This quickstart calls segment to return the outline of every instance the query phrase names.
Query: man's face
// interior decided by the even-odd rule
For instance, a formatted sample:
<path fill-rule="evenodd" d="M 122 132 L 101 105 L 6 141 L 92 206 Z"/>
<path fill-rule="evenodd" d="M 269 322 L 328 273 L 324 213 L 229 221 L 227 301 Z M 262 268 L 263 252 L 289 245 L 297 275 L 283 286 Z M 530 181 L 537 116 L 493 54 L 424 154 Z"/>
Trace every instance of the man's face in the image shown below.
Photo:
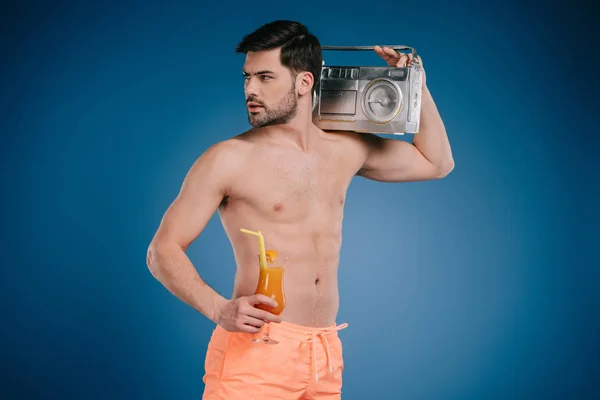
<path fill-rule="evenodd" d="M 280 59 L 281 49 L 267 51 L 251 52 L 247 54 L 243 70 L 245 78 L 244 86 L 249 123 L 255 127 L 261 127 L 278 124 L 286 124 L 296 116 L 298 99 L 295 87 L 295 80 L 291 75 L 290 70 L 281 64 Z"/>

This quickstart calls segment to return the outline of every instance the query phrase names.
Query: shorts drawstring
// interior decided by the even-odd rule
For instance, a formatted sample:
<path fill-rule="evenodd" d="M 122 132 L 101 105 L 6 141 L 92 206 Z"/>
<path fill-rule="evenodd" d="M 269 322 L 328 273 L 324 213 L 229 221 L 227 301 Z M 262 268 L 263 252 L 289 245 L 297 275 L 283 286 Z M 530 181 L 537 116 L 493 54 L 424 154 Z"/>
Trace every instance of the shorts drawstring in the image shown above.
<path fill-rule="evenodd" d="M 331 362 L 331 355 L 329 345 L 329 343 L 325 334 L 331 332 L 340 331 L 348 326 L 347 322 L 333 328 L 326 328 L 320 329 L 308 335 L 308 337 L 305 342 L 310 342 L 312 349 L 312 371 L 315 377 L 315 382 L 318 381 L 318 369 L 316 363 L 316 350 L 317 336 L 323 344 L 325 349 L 327 360 L 328 369 L 330 373 L 333 372 L 333 366 Z"/>

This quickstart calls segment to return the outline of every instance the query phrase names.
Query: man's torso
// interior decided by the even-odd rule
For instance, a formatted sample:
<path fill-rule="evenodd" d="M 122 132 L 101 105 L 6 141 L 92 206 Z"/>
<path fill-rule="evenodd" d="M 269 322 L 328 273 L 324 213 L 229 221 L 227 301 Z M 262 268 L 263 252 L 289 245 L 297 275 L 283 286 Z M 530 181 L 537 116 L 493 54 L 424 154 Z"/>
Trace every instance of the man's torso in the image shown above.
<path fill-rule="evenodd" d="M 265 246 L 287 256 L 284 274 L 284 288 L 286 299 L 286 307 L 282 315 L 283 320 L 305 326 L 329 326 L 335 322 L 339 304 L 337 278 L 339 256 L 342 242 L 342 224 L 346 192 L 351 181 L 364 162 L 367 153 L 356 135 L 324 133 L 320 131 L 311 140 L 308 150 L 304 151 L 283 140 L 273 140 L 259 135 L 245 134 L 231 140 L 240 142 L 235 145 L 245 156 L 219 208 L 221 221 L 232 245 L 237 265 L 233 294 L 233 298 L 254 294 L 258 279 L 258 244 L 256 238 L 240 232 L 240 228 L 260 230 L 265 239 Z"/>

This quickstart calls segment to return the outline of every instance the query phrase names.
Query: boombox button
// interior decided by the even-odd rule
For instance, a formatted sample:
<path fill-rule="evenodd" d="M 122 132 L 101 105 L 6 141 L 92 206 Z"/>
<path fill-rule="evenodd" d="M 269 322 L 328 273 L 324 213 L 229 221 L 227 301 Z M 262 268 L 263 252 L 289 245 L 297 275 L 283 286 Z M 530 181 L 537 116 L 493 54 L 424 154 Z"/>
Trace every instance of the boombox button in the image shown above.
<path fill-rule="evenodd" d="M 355 69 L 351 69 L 351 78 L 353 79 L 357 79 L 358 77 L 358 69 L 354 68 Z"/>
<path fill-rule="evenodd" d="M 340 73 L 340 78 L 351 78 L 352 69 L 342 69 Z"/>

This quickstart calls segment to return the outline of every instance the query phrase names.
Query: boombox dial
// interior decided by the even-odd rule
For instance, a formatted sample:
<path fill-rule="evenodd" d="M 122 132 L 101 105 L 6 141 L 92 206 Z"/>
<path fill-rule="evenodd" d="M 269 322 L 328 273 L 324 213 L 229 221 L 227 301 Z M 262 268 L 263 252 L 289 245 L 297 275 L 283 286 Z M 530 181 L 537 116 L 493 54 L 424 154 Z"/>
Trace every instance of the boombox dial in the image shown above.
<path fill-rule="evenodd" d="M 391 82 L 384 79 L 377 79 L 372 81 L 368 84 L 363 92 L 362 104 L 364 112 L 368 119 L 376 123 L 387 123 L 391 121 L 397 116 L 400 111 L 402 103 L 402 92 Z"/>

